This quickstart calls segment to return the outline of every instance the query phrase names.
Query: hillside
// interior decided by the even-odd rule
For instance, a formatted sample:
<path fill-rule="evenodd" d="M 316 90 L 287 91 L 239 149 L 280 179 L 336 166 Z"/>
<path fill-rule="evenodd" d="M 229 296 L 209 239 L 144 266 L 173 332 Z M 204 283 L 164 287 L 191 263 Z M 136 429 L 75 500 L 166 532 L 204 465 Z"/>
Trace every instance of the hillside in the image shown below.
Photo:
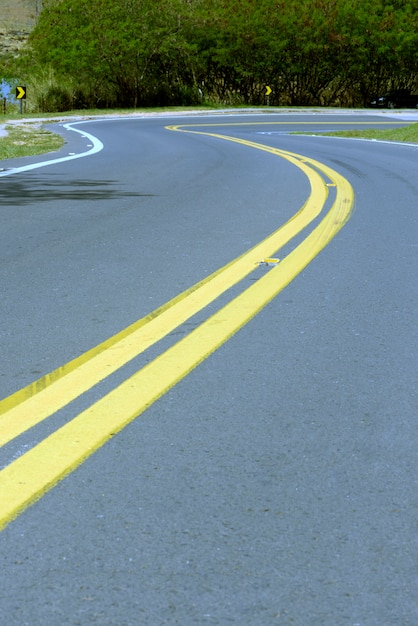
<path fill-rule="evenodd" d="M 42 4 L 42 0 L 0 0 L 0 55 L 11 52 L 12 53 L 16 52 L 26 40 L 28 34 L 34 26 L 41 10 Z"/>

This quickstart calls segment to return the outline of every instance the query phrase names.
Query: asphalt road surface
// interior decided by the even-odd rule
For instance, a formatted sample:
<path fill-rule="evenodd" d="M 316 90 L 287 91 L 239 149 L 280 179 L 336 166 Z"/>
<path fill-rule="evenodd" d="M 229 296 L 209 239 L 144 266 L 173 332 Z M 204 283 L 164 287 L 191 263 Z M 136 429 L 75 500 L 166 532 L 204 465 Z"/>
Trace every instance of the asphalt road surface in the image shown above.
<path fill-rule="evenodd" d="M 111 118 L 52 125 L 67 141 L 60 153 L 1 163 L 0 180 L 0 399 L 0 622 L 6 626 L 135 626 L 235 624 L 243 626 L 416 626 L 418 622 L 418 557 L 417 250 L 418 146 L 323 137 L 324 132 L 344 128 L 409 124 L 413 116 L 350 113 L 236 114 Z"/>

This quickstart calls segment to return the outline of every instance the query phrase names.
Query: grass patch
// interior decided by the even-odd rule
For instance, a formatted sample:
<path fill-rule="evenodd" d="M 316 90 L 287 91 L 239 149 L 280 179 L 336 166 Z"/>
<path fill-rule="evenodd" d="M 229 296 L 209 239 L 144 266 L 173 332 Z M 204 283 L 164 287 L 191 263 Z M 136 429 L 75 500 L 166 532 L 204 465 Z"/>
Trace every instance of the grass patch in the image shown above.
<path fill-rule="evenodd" d="M 2 120 L 0 117 L 0 122 L 3 124 L 10 120 L 19 123 L 19 120 L 32 120 L 37 121 L 42 119 L 44 121 L 65 119 L 71 117 L 77 117 L 81 119 L 93 117 L 102 117 L 119 115 L 122 117 L 132 115 L 138 115 L 152 113 L 172 113 L 195 111 L 209 112 L 227 108 L 213 105 L 180 106 L 132 108 L 99 108 L 72 110 L 57 112 L 25 111 L 21 114 L 18 106 L 13 104 L 8 104 L 7 109 L 7 116 Z"/>
<path fill-rule="evenodd" d="M 387 129 L 368 129 L 350 130 L 322 133 L 326 136 L 360 138 L 376 140 L 391 141 L 413 143 L 418 143 L 418 123 L 415 123 L 401 128 Z"/>
<path fill-rule="evenodd" d="M 0 136 L 0 160 L 36 155 L 59 150 L 63 146 L 64 142 L 62 137 L 44 129 L 38 124 L 16 124 L 11 125 L 6 125 L 5 129 L 8 135 Z"/>

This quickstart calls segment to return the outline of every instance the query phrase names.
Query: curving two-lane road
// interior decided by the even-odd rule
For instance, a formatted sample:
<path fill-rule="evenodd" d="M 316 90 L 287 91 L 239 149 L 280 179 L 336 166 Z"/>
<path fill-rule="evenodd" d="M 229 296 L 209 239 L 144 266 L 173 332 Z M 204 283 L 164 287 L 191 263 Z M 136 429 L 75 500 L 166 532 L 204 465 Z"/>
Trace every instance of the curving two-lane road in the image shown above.
<path fill-rule="evenodd" d="M 368 125 L 387 126 L 409 121 L 385 116 L 254 114 L 180 117 L 107 118 L 60 127 L 68 142 L 60 155 L 4 163 L 0 174 L 1 212 L 0 282 L 1 286 L 0 441 L 1 609 L 11 626 L 25 624 L 285 624 L 381 626 L 418 623 L 416 497 L 416 374 L 417 146 L 288 134 Z"/>

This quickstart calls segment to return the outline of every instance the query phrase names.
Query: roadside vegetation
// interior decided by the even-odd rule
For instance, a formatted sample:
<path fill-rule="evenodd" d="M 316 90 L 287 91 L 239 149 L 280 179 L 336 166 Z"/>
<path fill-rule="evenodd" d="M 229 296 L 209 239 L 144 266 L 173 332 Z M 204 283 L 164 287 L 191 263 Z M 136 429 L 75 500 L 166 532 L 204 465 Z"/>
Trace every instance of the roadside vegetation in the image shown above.
<path fill-rule="evenodd" d="M 58 135 L 46 130 L 38 123 L 20 123 L 18 124 L 9 124 L 4 126 L 8 135 L 0 136 L 0 160 L 8 159 L 26 156 L 31 156 L 54 151 L 60 149 L 65 141 Z"/>
<path fill-rule="evenodd" d="M 385 141 L 393 141 L 411 143 L 418 143 L 418 123 L 415 123 L 401 128 L 391 129 L 373 129 L 349 130 L 330 133 L 324 133 L 324 135 L 337 137 L 360 138 Z"/>
<path fill-rule="evenodd" d="M 0 40 L 0 77 L 27 86 L 27 110 L 47 112 L 101 108 L 131 108 L 180 105 L 243 106 L 248 105 L 365 107 L 373 97 L 391 89 L 405 88 L 418 92 L 418 0 L 256 0 L 97 0 L 32 0 L 34 26 L 25 45 L 14 52 L 2 52 Z M 267 102 L 266 85 L 272 89 Z"/>

